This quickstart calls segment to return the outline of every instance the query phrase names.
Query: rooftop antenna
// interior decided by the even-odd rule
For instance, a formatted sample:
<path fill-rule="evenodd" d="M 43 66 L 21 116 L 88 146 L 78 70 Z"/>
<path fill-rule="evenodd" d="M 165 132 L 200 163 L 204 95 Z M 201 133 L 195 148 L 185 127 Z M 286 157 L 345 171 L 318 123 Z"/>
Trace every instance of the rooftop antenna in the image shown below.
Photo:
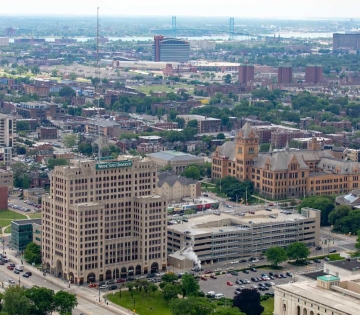
<path fill-rule="evenodd" d="M 97 98 L 98 121 L 98 159 L 100 162 L 101 158 L 101 142 L 100 123 L 100 88 L 99 90 L 100 84 L 100 76 L 101 72 L 99 56 L 99 30 L 100 26 L 99 21 L 99 7 L 97 7 L 97 26 L 96 47 L 96 60 L 95 81 L 95 94 Z"/>

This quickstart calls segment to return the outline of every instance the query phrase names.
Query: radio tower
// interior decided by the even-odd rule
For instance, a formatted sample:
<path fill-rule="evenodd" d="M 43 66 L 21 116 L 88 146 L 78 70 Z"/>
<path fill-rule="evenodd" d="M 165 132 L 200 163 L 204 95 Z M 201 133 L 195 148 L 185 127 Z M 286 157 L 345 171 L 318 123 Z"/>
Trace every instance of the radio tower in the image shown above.
<path fill-rule="evenodd" d="M 234 38 L 234 19 L 232 16 L 229 20 L 229 40 L 233 40 Z"/>
<path fill-rule="evenodd" d="M 101 71 L 99 55 L 99 30 L 100 26 L 99 21 L 99 7 L 97 7 L 97 26 L 96 47 L 96 59 L 95 80 L 95 97 L 97 97 L 98 120 L 98 159 L 100 162 L 101 158 L 101 143 L 100 122 L 100 91 L 101 75 Z"/>
<path fill-rule="evenodd" d="M 174 38 L 176 38 L 177 27 L 176 22 L 176 16 L 172 16 L 172 29 Z"/>

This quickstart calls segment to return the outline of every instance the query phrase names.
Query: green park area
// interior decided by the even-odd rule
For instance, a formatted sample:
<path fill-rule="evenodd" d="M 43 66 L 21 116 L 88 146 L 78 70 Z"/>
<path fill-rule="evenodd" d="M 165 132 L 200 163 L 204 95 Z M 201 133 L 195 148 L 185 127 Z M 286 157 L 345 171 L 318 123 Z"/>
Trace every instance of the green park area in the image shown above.
<path fill-rule="evenodd" d="M 10 210 L 1 210 L 0 213 L 0 227 L 2 228 L 10 225 L 11 223 L 11 221 L 21 219 L 27 219 L 27 217 L 26 216 L 15 212 Z M 11 229 L 7 228 L 6 231 L 7 229 L 6 233 L 11 233 Z"/>

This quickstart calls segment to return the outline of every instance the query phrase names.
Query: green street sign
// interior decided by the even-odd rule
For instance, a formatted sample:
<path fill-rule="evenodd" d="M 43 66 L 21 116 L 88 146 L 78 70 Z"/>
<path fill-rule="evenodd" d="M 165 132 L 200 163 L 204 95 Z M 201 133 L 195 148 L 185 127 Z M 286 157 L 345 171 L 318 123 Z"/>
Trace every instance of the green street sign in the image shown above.
<path fill-rule="evenodd" d="M 96 164 L 96 170 L 103 170 L 117 168 L 132 167 L 132 161 L 126 160 L 124 160 L 122 161 L 108 162 L 104 163 L 100 163 Z"/>

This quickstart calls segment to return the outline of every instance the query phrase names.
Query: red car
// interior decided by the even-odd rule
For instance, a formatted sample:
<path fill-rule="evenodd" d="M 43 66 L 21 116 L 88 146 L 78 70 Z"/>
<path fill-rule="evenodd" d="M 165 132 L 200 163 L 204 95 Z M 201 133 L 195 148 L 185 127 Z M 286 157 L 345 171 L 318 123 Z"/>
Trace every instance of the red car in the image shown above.
<path fill-rule="evenodd" d="M 7 269 L 12 270 L 15 268 L 11 266 L 7 266 Z"/>
<path fill-rule="evenodd" d="M 215 279 L 217 279 L 217 276 L 215 275 L 211 275 L 210 278 Z"/>
<path fill-rule="evenodd" d="M 117 280 L 117 283 L 126 282 L 126 279 L 122 278 L 121 278 Z"/>
<path fill-rule="evenodd" d="M 210 274 L 214 272 L 211 270 L 207 270 L 203 273 L 208 274 Z"/>
<path fill-rule="evenodd" d="M 227 285 L 229 286 L 233 286 L 233 283 L 229 281 L 227 281 Z"/>
<path fill-rule="evenodd" d="M 97 284 L 95 283 L 93 283 L 89 285 L 89 288 L 96 288 L 97 286 Z"/>
<path fill-rule="evenodd" d="M 201 280 L 207 281 L 207 277 L 203 276 L 201 276 Z"/>

